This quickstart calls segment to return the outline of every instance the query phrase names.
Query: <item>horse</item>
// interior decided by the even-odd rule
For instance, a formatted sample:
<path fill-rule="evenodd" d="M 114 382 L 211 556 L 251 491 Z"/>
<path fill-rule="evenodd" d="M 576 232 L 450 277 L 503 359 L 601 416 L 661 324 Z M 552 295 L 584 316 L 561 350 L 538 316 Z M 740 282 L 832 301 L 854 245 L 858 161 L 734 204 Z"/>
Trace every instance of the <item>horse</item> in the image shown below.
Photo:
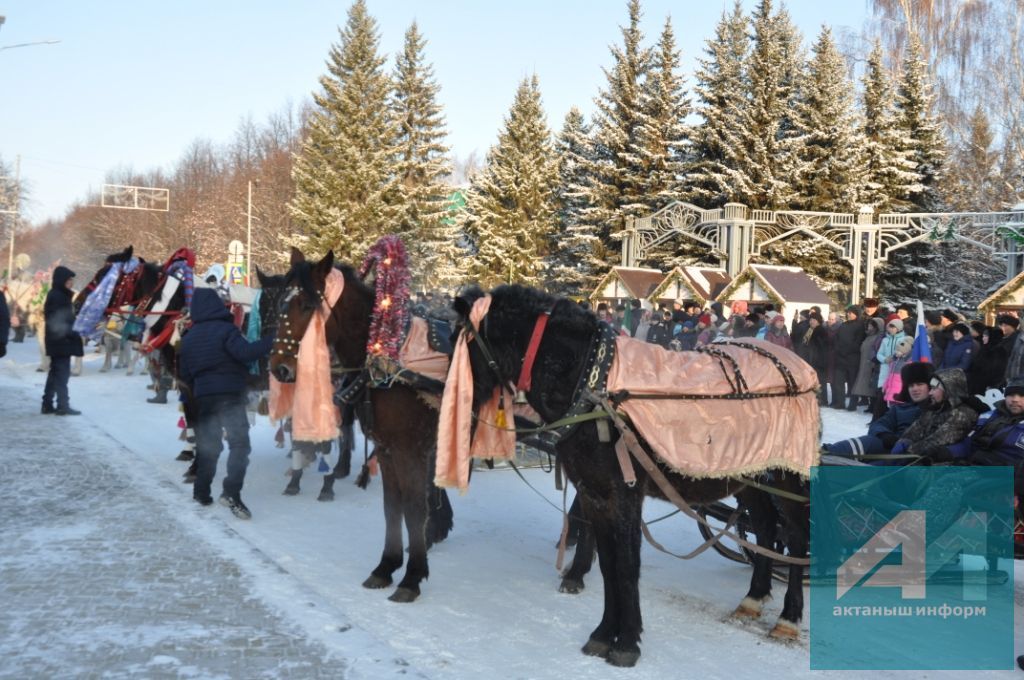
<path fill-rule="evenodd" d="M 602 657 L 612 665 L 630 667 L 639 661 L 642 624 L 638 585 L 640 562 L 642 504 L 645 496 L 666 499 L 666 494 L 636 460 L 629 459 L 637 483 L 628 486 L 614 448 L 620 434 L 613 428 L 602 429 L 595 421 L 582 422 L 556 444 L 557 460 L 574 484 L 596 542 L 604 589 L 604 614 L 581 651 L 585 654 Z M 532 385 L 524 397 L 547 424 L 561 420 L 577 402 L 576 387 L 585 371 L 590 371 L 586 358 L 603 331 L 596 316 L 573 302 L 516 284 L 493 289 L 489 311 L 477 329 L 470 324 L 470 314 L 475 302 L 486 294 L 475 286 L 456 298 L 453 305 L 466 332 L 473 331 L 468 345 L 474 393 L 474 414 L 497 387 L 508 385 L 521 373 L 534 325 L 540 315 L 550 315 L 531 371 Z M 759 546 L 771 550 L 782 537 L 793 558 L 806 557 L 809 515 L 803 503 L 731 479 L 686 477 L 673 471 L 653 455 L 649 446 L 640 436 L 640 444 L 677 493 L 692 504 L 708 503 L 733 494 L 750 515 Z M 802 566 L 791 563 L 783 611 L 770 636 L 781 639 L 797 639 L 803 609 Z M 757 552 L 749 589 L 734 615 L 758 618 L 772 586 L 771 558 Z M 798 494 L 804 481 L 794 473 L 774 470 L 771 485 Z M 787 535 L 779 537 L 778 521 L 781 514 Z"/>
<path fill-rule="evenodd" d="M 356 410 L 364 435 L 373 441 L 381 472 L 386 526 L 384 549 L 380 561 L 362 585 L 370 590 L 391 587 L 393 574 L 403 565 L 403 519 L 408 533 L 409 559 L 405 574 L 388 600 L 407 604 L 419 598 L 421 581 L 429 576 L 427 550 L 432 544 L 445 539 L 452 527 L 452 512 L 446 493 L 432 485 L 432 475 L 438 420 L 438 412 L 425 402 L 414 388 L 400 382 L 388 386 L 369 386 Z M 321 307 L 328 274 L 335 268 L 344 276 L 344 290 L 331 309 L 325 328 L 327 341 L 344 367 L 361 370 L 367 365 L 367 345 L 374 308 L 375 290 L 348 265 L 334 265 L 333 251 L 315 263 L 308 262 L 301 252 L 293 248 L 291 254 L 291 268 L 286 277 L 293 291 L 282 310 L 282 322 L 271 355 L 270 370 L 273 377 L 283 383 L 294 382 L 297 372 L 295 347 L 305 332 L 314 313 Z"/>

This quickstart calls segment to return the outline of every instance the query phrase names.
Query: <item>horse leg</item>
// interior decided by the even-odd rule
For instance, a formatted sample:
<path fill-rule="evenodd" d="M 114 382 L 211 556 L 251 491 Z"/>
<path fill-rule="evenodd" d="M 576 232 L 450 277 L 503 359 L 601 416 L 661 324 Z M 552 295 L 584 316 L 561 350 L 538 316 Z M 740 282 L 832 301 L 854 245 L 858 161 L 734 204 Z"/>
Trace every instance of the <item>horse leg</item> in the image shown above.
<path fill-rule="evenodd" d="M 391 453 L 381 448 L 376 451 L 380 462 L 383 491 L 384 510 L 386 526 L 385 545 L 380 562 L 363 584 L 367 588 L 384 588 L 392 585 L 392 575 L 404 562 L 403 551 L 401 492 L 398 483 L 398 478 L 393 466 Z"/>
<path fill-rule="evenodd" d="M 777 530 L 778 516 L 769 496 L 764 492 L 749 487 L 736 495 L 737 500 L 748 510 L 752 531 L 756 537 L 757 546 L 768 549 L 774 549 Z M 753 572 L 748 592 L 734 612 L 734 617 L 755 619 L 760 617 L 764 604 L 771 599 L 772 575 L 771 558 L 756 552 L 753 558 Z"/>
<path fill-rule="evenodd" d="M 621 667 L 633 667 L 640 658 L 640 641 L 642 630 L 642 620 L 639 597 L 640 554 L 642 539 L 641 528 L 643 496 L 638 487 L 628 488 L 620 481 L 614 493 L 618 496 L 614 505 L 617 510 L 614 527 L 615 555 L 615 575 L 614 582 L 617 589 L 619 624 L 616 638 L 606 659 L 610 664 Z"/>
<path fill-rule="evenodd" d="M 615 586 L 615 549 L 612 531 L 613 518 L 606 515 L 607 504 L 602 503 L 599 507 L 587 498 L 581 498 L 585 512 L 592 522 L 591 527 L 597 551 L 599 566 L 602 575 L 604 590 L 604 607 L 601 621 L 591 633 L 581 651 L 587 655 L 606 658 L 611 649 L 618 626 L 618 605 Z"/>
<path fill-rule="evenodd" d="M 305 454 L 301 449 L 301 444 L 297 443 L 293 443 L 293 447 L 291 451 L 291 462 L 290 479 L 286 487 L 282 493 L 287 496 L 294 496 L 300 494 L 300 483 L 303 473 L 303 467 L 305 463 Z"/>
<path fill-rule="evenodd" d="M 104 373 L 108 372 L 112 366 L 112 350 L 105 334 L 101 342 L 101 346 L 104 353 L 104 361 L 102 366 L 98 372 Z"/>
<path fill-rule="evenodd" d="M 426 530 L 426 546 L 428 551 L 435 544 L 444 541 L 453 528 L 453 510 L 445 490 L 435 486 L 432 482 L 428 481 L 428 512 Z"/>
<path fill-rule="evenodd" d="M 409 540 L 409 557 L 405 575 L 396 590 L 388 599 L 394 602 L 408 603 L 416 600 L 420 594 L 420 582 L 429 576 L 426 537 L 428 496 L 426 471 L 424 467 L 423 475 L 409 474 L 401 487 L 402 509 Z"/>
<path fill-rule="evenodd" d="M 571 565 L 563 572 L 559 592 L 571 594 L 578 594 L 584 590 L 584 577 L 592 567 L 595 551 L 595 537 L 588 521 L 584 516 L 578 493 L 569 511 L 568 519 L 569 525 L 566 546 L 575 543 L 576 547 Z"/>
<path fill-rule="evenodd" d="M 804 605 L 803 596 L 803 566 L 790 564 L 789 568 L 787 586 L 783 609 L 779 619 L 769 634 L 772 638 L 788 641 L 795 641 L 799 639 L 799 623 L 802 618 Z M 808 555 L 809 523 L 808 508 L 799 502 L 786 499 L 777 499 L 780 511 L 785 517 L 785 542 L 790 556 L 802 558 Z M 794 491 L 802 494 L 798 486 Z"/>

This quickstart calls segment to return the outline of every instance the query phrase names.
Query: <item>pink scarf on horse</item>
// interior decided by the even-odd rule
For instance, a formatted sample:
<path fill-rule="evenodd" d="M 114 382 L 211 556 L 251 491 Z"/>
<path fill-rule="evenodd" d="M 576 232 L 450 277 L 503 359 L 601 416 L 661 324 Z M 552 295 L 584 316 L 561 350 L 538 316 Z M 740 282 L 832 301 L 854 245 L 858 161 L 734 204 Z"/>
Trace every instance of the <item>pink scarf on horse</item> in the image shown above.
<path fill-rule="evenodd" d="M 508 425 L 500 428 L 496 422 L 499 406 L 500 388 L 496 387 L 490 399 L 480 408 L 475 436 L 471 435 L 472 429 L 473 381 L 468 344 L 473 332 L 468 328 L 462 331 L 456 345 L 441 404 L 438 433 L 438 441 L 434 482 L 439 488 L 457 487 L 462 494 L 468 489 L 470 458 L 490 458 L 511 459 L 515 453 L 515 430 L 509 428 L 513 422 L 511 393 L 506 401 L 506 416 Z M 492 298 L 488 295 L 476 301 L 470 313 L 471 328 L 478 328 L 489 309 Z"/>
<path fill-rule="evenodd" d="M 318 311 L 314 313 L 300 342 L 297 360 L 296 379 L 294 383 L 281 383 L 271 375 L 270 380 L 269 415 L 273 421 L 292 416 L 292 440 L 308 442 L 321 442 L 333 440 L 339 436 L 340 414 L 333 401 L 333 389 L 330 370 L 330 356 L 326 340 L 325 325 L 333 307 L 343 292 L 344 278 L 340 271 L 332 268 L 325 281 L 324 299 Z"/>

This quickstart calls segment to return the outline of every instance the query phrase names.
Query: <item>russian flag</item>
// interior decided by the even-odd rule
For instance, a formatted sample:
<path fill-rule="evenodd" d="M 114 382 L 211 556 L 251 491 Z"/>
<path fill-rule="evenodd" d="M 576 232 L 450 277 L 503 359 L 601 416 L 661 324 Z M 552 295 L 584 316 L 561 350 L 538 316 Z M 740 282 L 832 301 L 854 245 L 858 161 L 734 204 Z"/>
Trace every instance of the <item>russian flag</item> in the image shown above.
<path fill-rule="evenodd" d="M 932 360 L 928 338 L 923 306 L 922 302 L 918 299 L 917 304 L 917 328 L 911 354 L 911 361 L 916 362 L 921 362 L 932 363 Z"/>

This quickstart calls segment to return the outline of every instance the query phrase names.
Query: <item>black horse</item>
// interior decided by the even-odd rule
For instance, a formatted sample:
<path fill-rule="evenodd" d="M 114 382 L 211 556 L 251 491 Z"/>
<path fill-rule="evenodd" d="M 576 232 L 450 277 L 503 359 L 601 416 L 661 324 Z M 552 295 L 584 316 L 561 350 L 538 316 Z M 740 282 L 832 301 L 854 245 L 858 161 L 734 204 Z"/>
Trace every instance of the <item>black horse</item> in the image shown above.
<path fill-rule="evenodd" d="M 642 505 L 645 495 L 665 499 L 665 495 L 639 463 L 632 463 L 638 483 L 631 487 L 625 483 L 614 447 L 619 435 L 612 427 L 610 441 L 602 441 L 598 426 L 592 421 L 580 424 L 556 445 L 557 457 L 575 486 L 596 542 L 605 595 L 603 616 L 581 651 L 620 666 L 632 666 L 639 660 L 642 625 L 638 586 L 640 563 Z M 502 286 L 492 291 L 491 308 L 469 344 L 474 386 L 474 408 L 499 385 L 509 385 L 520 372 L 537 316 L 551 313 L 532 371 L 532 389 L 525 395 L 529 403 L 548 424 L 565 417 L 577 399 L 576 389 L 591 347 L 599 341 L 600 327 L 597 318 L 571 301 L 520 286 Z M 807 556 L 808 514 L 805 505 L 728 479 L 698 479 L 681 476 L 659 462 L 658 467 L 679 494 L 692 504 L 708 503 L 733 494 L 749 512 L 759 547 L 774 548 L 781 514 L 789 535 L 782 537 L 793 557 Z M 771 635 L 783 639 L 796 639 L 803 610 L 802 566 L 791 565 L 783 612 Z M 769 599 L 772 582 L 771 559 L 758 553 L 748 593 L 735 612 L 740 616 L 759 617 L 764 602 Z M 453 306 L 465 325 L 475 301 L 485 294 L 475 287 L 457 298 Z M 789 472 L 773 471 L 773 486 L 797 493 L 802 489 L 802 478 Z M 656 459 L 647 444 L 640 441 L 648 455 Z"/>
<path fill-rule="evenodd" d="M 386 525 L 385 545 L 380 561 L 362 585 L 368 588 L 386 588 L 392 584 L 392 576 L 403 564 L 403 520 L 409 538 L 409 560 L 405 575 L 389 599 L 396 602 L 413 602 L 420 594 L 420 584 L 428 575 L 427 549 L 434 543 L 444 540 L 453 526 L 452 511 L 446 492 L 433 486 L 433 476 L 438 414 L 411 386 L 397 382 L 391 385 L 367 386 L 363 398 L 357 401 L 356 410 L 364 435 L 373 440 L 381 471 Z M 292 249 L 292 267 L 287 276 L 288 284 L 294 291 L 281 314 L 288 331 L 279 330 L 270 362 L 271 373 L 282 382 L 293 382 L 296 375 L 296 354 L 291 348 L 303 335 L 314 312 L 321 306 L 327 277 L 335 263 L 332 251 L 317 263 L 308 262 L 300 251 Z M 331 309 L 325 327 L 327 344 L 332 348 L 344 368 L 360 369 L 366 365 L 368 341 L 375 299 L 375 289 L 361 278 L 350 266 L 338 266 L 344 278 L 344 290 Z"/>

